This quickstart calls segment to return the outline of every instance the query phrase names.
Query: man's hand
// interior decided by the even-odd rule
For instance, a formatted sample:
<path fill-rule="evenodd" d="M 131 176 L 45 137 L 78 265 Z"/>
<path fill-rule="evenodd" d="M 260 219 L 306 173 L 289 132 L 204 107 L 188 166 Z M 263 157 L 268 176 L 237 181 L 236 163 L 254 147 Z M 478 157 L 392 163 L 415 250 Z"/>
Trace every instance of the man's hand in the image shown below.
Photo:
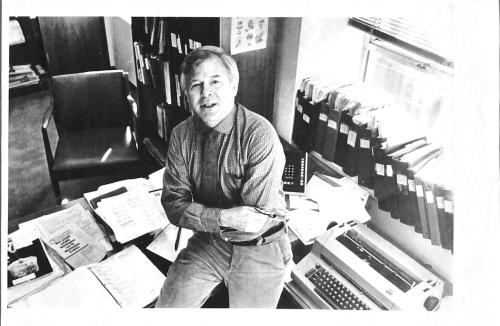
<path fill-rule="evenodd" d="M 221 211 L 220 216 L 220 220 L 221 226 L 231 227 L 240 231 L 251 232 L 258 232 L 263 228 L 269 217 L 267 215 L 257 212 L 254 207 L 246 206 L 238 206 L 230 209 L 226 209 Z"/>

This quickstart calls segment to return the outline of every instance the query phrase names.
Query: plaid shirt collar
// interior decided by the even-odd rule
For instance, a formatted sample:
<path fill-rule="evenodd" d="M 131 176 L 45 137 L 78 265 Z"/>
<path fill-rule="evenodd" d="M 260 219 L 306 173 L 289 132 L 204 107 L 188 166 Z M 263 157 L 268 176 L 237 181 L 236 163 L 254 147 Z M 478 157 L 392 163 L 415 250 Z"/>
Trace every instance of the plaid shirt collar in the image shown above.
<path fill-rule="evenodd" d="M 213 129 L 220 133 L 229 134 L 231 131 L 234 125 L 236 118 L 237 108 L 237 104 L 235 104 L 233 108 L 230 112 L 220 123 L 216 125 Z M 202 119 L 195 115 L 196 127 L 198 131 L 200 134 L 204 134 L 204 133 L 212 128 L 205 124 Z"/>

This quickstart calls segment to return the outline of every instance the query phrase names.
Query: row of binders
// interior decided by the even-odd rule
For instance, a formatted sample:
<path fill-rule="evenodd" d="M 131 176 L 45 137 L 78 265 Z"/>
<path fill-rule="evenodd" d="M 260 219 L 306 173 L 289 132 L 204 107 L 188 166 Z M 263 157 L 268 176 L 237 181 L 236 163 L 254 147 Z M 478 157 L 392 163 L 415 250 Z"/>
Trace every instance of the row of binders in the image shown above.
<path fill-rule="evenodd" d="M 407 225 L 411 225 L 434 245 L 439 245 L 447 249 L 453 250 L 453 197 L 450 183 L 451 179 L 450 174 L 446 169 L 450 164 L 443 163 L 443 148 L 435 144 L 428 143 L 423 133 L 408 114 L 393 103 L 392 96 L 372 90 L 363 83 L 338 82 L 329 76 L 321 75 L 304 79 L 297 93 L 295 115 L 292 138 L 295 144 L 304 151 L 313 152 L 343 171 L 347 176 L 356 177 L 358 184 L 373 190 L 379 204 L 379 209 L 389 212 L 392 217 Z"/>

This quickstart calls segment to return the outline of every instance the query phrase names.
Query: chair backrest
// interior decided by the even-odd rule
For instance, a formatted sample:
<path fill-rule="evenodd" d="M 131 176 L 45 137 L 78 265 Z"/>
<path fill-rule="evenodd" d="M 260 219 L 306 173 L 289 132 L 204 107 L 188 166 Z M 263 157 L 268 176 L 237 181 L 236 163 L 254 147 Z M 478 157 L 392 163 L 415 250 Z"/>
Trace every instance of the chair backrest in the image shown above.
<path fill-rule="evenodd" d="M 132 112 L 127 100 L 126 74 L 119 70 L 114 70 L 110 71 L 104 71 L 90 72 L 62 75 L 53 77 L 53 93 L 54 107 L 53 114 L 55 123 L 59 134 L 68 131 L 101 127 L 131 125 L 132 121 Z"/>

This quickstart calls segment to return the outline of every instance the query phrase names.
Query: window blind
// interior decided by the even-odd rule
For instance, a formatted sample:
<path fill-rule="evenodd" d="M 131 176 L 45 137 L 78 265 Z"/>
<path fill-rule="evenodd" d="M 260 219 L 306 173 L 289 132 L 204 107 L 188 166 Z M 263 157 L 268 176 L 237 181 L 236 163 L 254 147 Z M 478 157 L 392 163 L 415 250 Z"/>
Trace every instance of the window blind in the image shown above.
<path fill-rule="evenodd" d="M 390 17 L 353 17 L 348 20 L 350 25 L 372 35 L 379 39 L 393 44 L 443 65 L 452 67 L 452 24 L 450 20 L 445 17 L 438 19 L 430 19 L 425 17 L 415 18 L 404 18 L 400 17 L 394 18 Z"/>

